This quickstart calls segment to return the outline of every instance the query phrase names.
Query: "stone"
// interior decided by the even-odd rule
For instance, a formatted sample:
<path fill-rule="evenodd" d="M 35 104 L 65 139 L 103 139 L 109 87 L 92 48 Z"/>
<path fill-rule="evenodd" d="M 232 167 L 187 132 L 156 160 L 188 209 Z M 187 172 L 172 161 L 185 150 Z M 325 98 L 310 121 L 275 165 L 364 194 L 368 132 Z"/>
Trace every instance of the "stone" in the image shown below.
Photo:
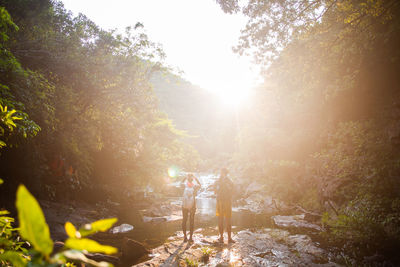
<path fill-rule="evenodd" d="M 140 258 L 150 253 L 150 251 L 141 243 L 137 241 L 128 238 L 124 238 L 121 249 L 122 256 L 121 257 L 125 267 L 126 264 L 133 264 Z"/>
<path fill-rule="evenodd" d="M 59 241 L 55 241 L 53 245 L 53 252 L 56 253 L 60 252 L 64 247 L 64 242 Z"/>
<path fill-rule="evenodd" d="M 234 235 L 233 239 L 237 242 L 233 244 L 222 243 L 216 242 L 219 236 L 206 236 L 199 233 L 194 233 L 194 243 L 187 243 L 182 241 L 182 237 L 178 235 L 172 236 L 168 239 L 168 242 L 152 250 L 152 254 L 153 258 L 145 262 L 140 263 L 136 266 L 142 267 L 147 266 L 165 266 L 178 267 L 184 265 L 184 259 L 189 259 L 195 262 L 202 262 L 204 256 L 203 249 L 209 249 L 207 266 L 296 266 L 340 266 L 334 262 L 328 260 L 328 253 L 322 249 L 307 235 L 291 235 L 289 231 L 278 229 L 263 228 L 254 231 L 246 230 L 241 231 Z"/>
<path fill-rule="evenodd" d="M 112 264 L 115 266 L 119 266 L 121 263 L 120 259 L 118 257 L 109 255 L 106 255 L 98 253 L 87 253 L 84 255 L 88 258 L 98 262 L 107 262 Z"/>
<path fill-rule="evenodd" d="M 130 231 L 134 229 L 134 227 L 132 225 L 128 224 L 121 224 L 121 225 L 114 227 L 110 230 L 111 233 L 116 234 L 121 233 L 125 233 Z"/>
<path fill-rule="evenodd" d="M 304 214 L 300 214 L 302 215 L 297 215 L 285 216 L 277 215 L 272 217 L 274 222 L 276 226 L 284 228 L 299 228 L 320 231 L 322 230 L 320 226 L 315 224 L 310 223 L 304 220 L 305 217 Z"/>

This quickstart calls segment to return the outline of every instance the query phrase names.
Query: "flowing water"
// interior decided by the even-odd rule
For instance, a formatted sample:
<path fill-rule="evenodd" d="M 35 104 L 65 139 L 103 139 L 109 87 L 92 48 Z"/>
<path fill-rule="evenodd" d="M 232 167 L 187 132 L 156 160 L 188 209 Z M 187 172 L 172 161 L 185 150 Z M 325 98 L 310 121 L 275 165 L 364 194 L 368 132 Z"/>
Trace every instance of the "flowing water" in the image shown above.
<path fill-rule="evenodd" d="M 145 244 L 150 247 L 155 247 L 161 245 L 171 236 L 182 230 L 182 220 L 175 217 L 172 221 L 144 222 L 136 210 L 131 213 L 126 213 L 120 215 L 121 221 L 134 225 L 134 229 L 130 231 L 128 236 Z M 195 231 L 202 231 L 203 234 L 217 234 L 217 218 L 215 215 L 216 201 L 214 192 L 208 189 L 215 182 L 218 177 L 213 174 L 196 174 L 202 186 L 201 190 L 198 193 L 196 199 Z M 256 214 L 246 211 L 235 211 L 235 208 L 232 213 L 232 230 L 234 233 L 243 229 L 252 229 L 266 227 L 271 227 L 272 223 L 270 215 L 262 214 Z M 181 205 L 182 201 L 182 197 L 170 197 L 165 200 L 172 205 Z M 176 182 L 171 184 L 179 188 L 180 182 Z"/>

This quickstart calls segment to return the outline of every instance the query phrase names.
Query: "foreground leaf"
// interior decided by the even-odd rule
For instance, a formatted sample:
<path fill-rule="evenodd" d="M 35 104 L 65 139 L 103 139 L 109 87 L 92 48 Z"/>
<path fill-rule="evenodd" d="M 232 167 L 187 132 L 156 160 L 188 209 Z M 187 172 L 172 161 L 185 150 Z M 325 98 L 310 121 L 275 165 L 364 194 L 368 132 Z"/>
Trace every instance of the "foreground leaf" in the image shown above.
<path fill-rule="evenodd" d="M 80 237 L 79 231 L 78 233 L 74 225 L 70 222 L 66 222 L 65 225 L 65 230 L 68 236 L 72 238 L 80 238 Z M 77 236 L 77 232 L 78 234 L 79 236 Z"/>
<path fill-rule="evenodd" d="M 23 185 L 20 185 L 17 191 L 17 197 L 16 204 L 18 212 L 18 216 L 20 225 L 19 231 L 22 237 L 31 243 L 36 250 L 47 256 L 50 255 L 53 249 L 53 242 L 50 236 L 49 228 L 46 222 L 42 209 L 37 201 Z"/>
<path fill-rule="evenodd" d="M 1 216 L 10 214 L 9 211 L 5 210 L 0 210 L 0 214 Z"/>
<path fill-rule="evenodd" d="M 113 265 L 109 263 L 105 262 L 97 262 L 86 257 L 82 252 L 75 250 L 69 250 L 62 252 L 62 254 L 65 258 L 71 259 L 69 260 L 74 260 L 89 264 L 98 267 L 113 267 Z"/>
<path fill-rule="evenodd" d="M 95 241 L 90 239 L 84 238 L 80 239 L 74 238 L 70 238 L 65 242 L 65 246 L 72 249 L 80 250 L 84 250 L 90 252 L 95 252 L 109 254 L 113 254 L 117 252 L 118 252 L 118 250 L 112 246 L 102 245 Z"/>
<path fill-rule="evenodd" d="M 0 255 L 0 261 L 6 261 L 10 263 L 14 266 L 17 267 L 22 267 L 26 266 L 26 261 L 22 256 L 21 254 L 14 251 L 6 251 L 5 253 L 1 254 Z"/>
<path fill-rule="evenodd" d="M 110 228 L 117 222 L 117 218 L 111 218 L 107 219 L 104 219 L 96 221 L 90 224 L 87 224 L 83 227 L 79 229 L 79 231 L 82 237 L 84 237 L 98 232 L 102 232 L 106 231 Z"/>

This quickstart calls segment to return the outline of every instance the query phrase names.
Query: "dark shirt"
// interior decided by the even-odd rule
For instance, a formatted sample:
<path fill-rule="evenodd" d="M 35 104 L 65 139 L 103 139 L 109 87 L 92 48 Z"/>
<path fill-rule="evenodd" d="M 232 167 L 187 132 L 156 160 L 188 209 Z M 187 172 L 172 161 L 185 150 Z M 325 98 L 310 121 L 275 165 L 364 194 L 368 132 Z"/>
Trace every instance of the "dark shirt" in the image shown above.
<path fill-rule="evenodd" d="M 231 201 L 233 190 L 233 182 L 227 177 L 223 178 L 219 178 L 216 182 L 215 185 L 215 189 L 217 196 L 217 200 L 226 201 Z"/>

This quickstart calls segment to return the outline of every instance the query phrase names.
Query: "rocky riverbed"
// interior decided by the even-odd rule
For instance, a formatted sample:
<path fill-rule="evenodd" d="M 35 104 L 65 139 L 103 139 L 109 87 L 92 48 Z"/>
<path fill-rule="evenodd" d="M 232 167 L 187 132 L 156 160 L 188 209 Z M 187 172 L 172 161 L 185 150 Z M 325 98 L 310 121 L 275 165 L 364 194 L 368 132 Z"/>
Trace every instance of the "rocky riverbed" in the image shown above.
<path fill-rule="evenodd" d="M 264 228 L 262 229 L 243 230 L 236 233 L 234 237 L 235 243 L 231 244 L 223 243 L 218 243 L 218 235 L 205 235 L 201 229 L 194 236 L 194 243 L 183 242 L 181 233 L 174 235 L 164 244 L 152 250 L 151 255 L 153 258 L 145 262 L 135 265 L 140 267 L 147 266 L 340 266 L 332 260 L 330 254 L 321 248 L 306 235 L 296 234 L 291 234 L 288 230 Z"/>
<path fill-rule="evenodd" d="M 197 195 L 197 210 L 195 224 L 196 231 L 193 243 L 184 243 L 181 230 L 181 215 L 180 200 L 181 192 L 177 184 L 170 185 L 160 195 L 148 194 L 148 201 L 141 201 L 139 206 L 133 202 L 129 205 L 111 202 L 97 203 L 95 207 L 91 205 L 74 205 L 64 206 L 60 204 L 45 202 L 41 202 L 54 240 L 63 241 L 66 237 L 63 225 L 66 221 L 70 221 L 76 225 L 82 225 L 102 218 L 113 217 L 120 218 L 115 228 L 105 233 L 98 233 L 92 237 L 99 242 L 117 247 L 119 251 L 117 255 L 109 256 L 98 254 L 87 255 L 93 259 L 112 262 L 116 266 L 191 266 L 311 266 L 319 265 L 324 266 L 337 266 L 340 260 L 332 253 L 321 246 L 319 234 L 322 230 L 319 216 L 286 205 L 265 195 L 262 191 L 262 187 L 254 183 L 241 186 L 242 190 L 236 193 L 232 217 L 235 244 L 222 244 L 217 242 L 217 221 L 215 215 L 215 198 L 208 188 L 217 178 L 212 175 L 205 175 L 199 177 L 203 185 L 202 191 Z M 57 242 L 58 247 L 62 247 L 62 242 Z"/>

